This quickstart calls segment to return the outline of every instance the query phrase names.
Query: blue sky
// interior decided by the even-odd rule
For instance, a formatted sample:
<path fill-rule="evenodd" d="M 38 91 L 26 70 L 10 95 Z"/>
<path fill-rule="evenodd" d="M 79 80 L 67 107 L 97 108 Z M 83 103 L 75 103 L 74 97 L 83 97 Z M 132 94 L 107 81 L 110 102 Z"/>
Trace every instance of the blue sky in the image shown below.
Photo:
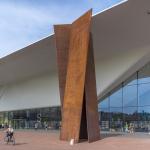
<path fill-rule="evenodd" d="M 93 14 L 94 14 L 113 5 L 122 1 L 123 0 L 0 0 L 0 57 L 3 57 L 30 44 L 39 40 L 53 33 L 53 24 L 66 23 L 70 23 L 75 19 L 81 15 L 86 11 L 91 8 L 93 8 Z"/>

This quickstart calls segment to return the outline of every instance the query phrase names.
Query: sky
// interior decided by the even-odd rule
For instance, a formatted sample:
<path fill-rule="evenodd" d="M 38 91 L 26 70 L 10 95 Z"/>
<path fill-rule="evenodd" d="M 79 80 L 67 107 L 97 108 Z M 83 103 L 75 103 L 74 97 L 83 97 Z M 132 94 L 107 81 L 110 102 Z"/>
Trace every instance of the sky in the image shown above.
<path fill-rule="evenodd" d="M 93 14 L 95 14 L 122 1 L 123 0 L 0 0 L 0 58 L 5 56 L 31 44 L 52 34 L 53 34 L 53 25 L 55 24 L 59 24 L 72 23 L 76 18 L 80 16 L 84 13 L 91 8 L 93 8 Z"/>

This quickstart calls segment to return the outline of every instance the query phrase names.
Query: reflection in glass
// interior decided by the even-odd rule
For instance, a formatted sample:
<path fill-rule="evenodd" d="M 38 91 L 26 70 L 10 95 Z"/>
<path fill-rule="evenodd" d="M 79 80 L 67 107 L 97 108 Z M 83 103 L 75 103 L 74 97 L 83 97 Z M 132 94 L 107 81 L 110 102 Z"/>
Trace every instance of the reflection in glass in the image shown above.
<path fill-rule="evenodd" d="M 22 129 L 35 128 L 35 124 L 37 124 L 38 128 L 41 129 L 46 127 L 46 126 L 50 129 L 59 129 L 61 120 L 61 114 L 60 107 L 53 107 L 49 108 L 41 108 L 37 109 L 21 110 L 9 112 L 1 112 L 0 115 L 0 124 L 4 124 L 6 128 L 10 123 L 15 129 Z"/>
<path fill-rule="evenodd" d="M 110 131 L 121 131 L 130 132 L 131 127 L 131 125 L 134 131 L 143 132 L 150 132 L 150 63 L 146 65 L 141 69 L 130 77 L 124 82 L 122 83 L 121 87 L 114 90 L 112 90 L 116 92 L 111 92 L 111 94 L 108 98 L 109 100 L 107 104 L 107 99 L 104 103 L 104 100 L 101 105 L 102 107 L 106 107 L 108 104 L 108 109 L 111 111 L 107 115 L 109 114 L 109 122 Z M 106 118 L 105 120 L 107 120 L 106 114 L 106 112 L 104 116 L 104 111 L 103 114 L 103 118 Z"/>
<path fill-rule="evenodd" d="M 136 131 L 138 128 L 138 118 L 137 111 L 137 107 L 127 107 L 123 108 L 124 122 L 124 131 L 125 129 L 126 124 L 128 126 L 128 130 L 130 130 L 130 126 L 134 127 L 133 128 L 133 131 Z"/>
<path fill-rule="evenodd" d="M 137 111 L 137 107 L 127 107 L 123 108 L 123 111 L 125 122 L 136 121 L 138 120 Z"/>
<path fill-rule="evenodd" d="M 150 106 L 146 106 L 144 107 L 139 107 L 138 110 L 139 120 L 144 121 L 150 121 Z"/>
<path fill-rule="evenodd" d="M 102 109 L 104 108 L 100 109 L 100 126 L 101 130 L 106 131 L 110 130 L 109 129 L 109 109 Z"/>
<path fill-rule="evenodd" d="M 138 76 L 138 82 L 139 84 L 143 83 L 147 83 L 150 82 L 150 63 L 146 65 L 139 71 Z"/>
<path fill-rule="evenodd" d="M 141 84 L 140 86 L 139 84 L 138 90 L 139 102 L 139 106 L 143 106 L 150 105 L 150 84 Z"/>
<path fill-rule="evenodd" d="M 123 89 L 123 105 L 124 107 L 131 106 L 137 106 L 137 85 L 134 85 L 130 86 L 125 86 Z"/>
<path fill-rule="evenodd" d="M 2 112 L 0 112 L 0 113 L 0 125 L 2 125 L 4 121 L 3 122 L 4 116 Z"/>
<path fill-rule="evenodd" d="M 124 86 L 133 85 L 137 84 L 137 73 L 136 73 L 130 77 L 124 82 Z"/>
<path fill-rule="evenodd" d="M 106 98 L 99 103 L 99 108 L 108 108 L 109 106 L 109 98 L 108 97 Z"/>
<path fill-rule="evenodd" d="M 120 89 L 113 93 L 110 97 L 110 107 L 122 107 L 122 88 L 120 88 Z"/>
<path fill-rule="evenodd" d="M 139 124 L 139 126 L 138 131 L 143 132 L 149 132 L 150 130 L 150 107 L 148 106 L 144 107 L 139 107 L 138 110 Z"/>
<path fill-rule="evenodd" d="M 122 129 L 123 125 L 123 117 L 122 108 L 110 108 L 110 130 L 113 131 L 123 131 L 123 127 Z"/>

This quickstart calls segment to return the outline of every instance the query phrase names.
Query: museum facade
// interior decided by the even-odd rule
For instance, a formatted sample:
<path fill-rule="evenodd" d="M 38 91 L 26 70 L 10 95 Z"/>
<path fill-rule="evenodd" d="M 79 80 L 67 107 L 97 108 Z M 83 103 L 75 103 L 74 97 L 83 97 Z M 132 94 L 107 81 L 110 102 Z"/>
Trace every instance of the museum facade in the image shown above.
<path fill-rule="evenodd" d="M 99 123 L 101 130 L 108 131 L 125 132 L 127 127 L 132 124 L 136 132 L 148 132 L 150 128 L 150 103 L 149 99 L 150 95 L 150 32 L 149 28 L 150 24 L 149 13 L 150 0 L 128 0 L 130 1 L 125 1 L 93 16 L 92 19 L 91 31 L 93 40 L 93 46 L 95 58 L 97 93 L 99 116 Z M 42 129 L 47 125 L 51 129 L 59 129 L 61 125 L 61 113 L 57 64 L 56 55 L 55 36 L 51 35 L 20 50 L 0 59 L 0 123 L 5 125 L 12 124 L 15 129 L 27 129 L 34 128 L 37 123 L 39 128 Z"/>

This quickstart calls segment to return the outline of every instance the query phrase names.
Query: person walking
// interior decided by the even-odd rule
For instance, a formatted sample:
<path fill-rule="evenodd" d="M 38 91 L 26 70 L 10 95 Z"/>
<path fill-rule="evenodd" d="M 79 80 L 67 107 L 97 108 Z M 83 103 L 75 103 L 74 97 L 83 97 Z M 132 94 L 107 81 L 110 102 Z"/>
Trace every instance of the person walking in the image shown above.
<path fill-rule="evenodd" d="M 35 130 L 39 129 L 38 128 L 38 123 L 36 122 L 34 126 Z"/>

